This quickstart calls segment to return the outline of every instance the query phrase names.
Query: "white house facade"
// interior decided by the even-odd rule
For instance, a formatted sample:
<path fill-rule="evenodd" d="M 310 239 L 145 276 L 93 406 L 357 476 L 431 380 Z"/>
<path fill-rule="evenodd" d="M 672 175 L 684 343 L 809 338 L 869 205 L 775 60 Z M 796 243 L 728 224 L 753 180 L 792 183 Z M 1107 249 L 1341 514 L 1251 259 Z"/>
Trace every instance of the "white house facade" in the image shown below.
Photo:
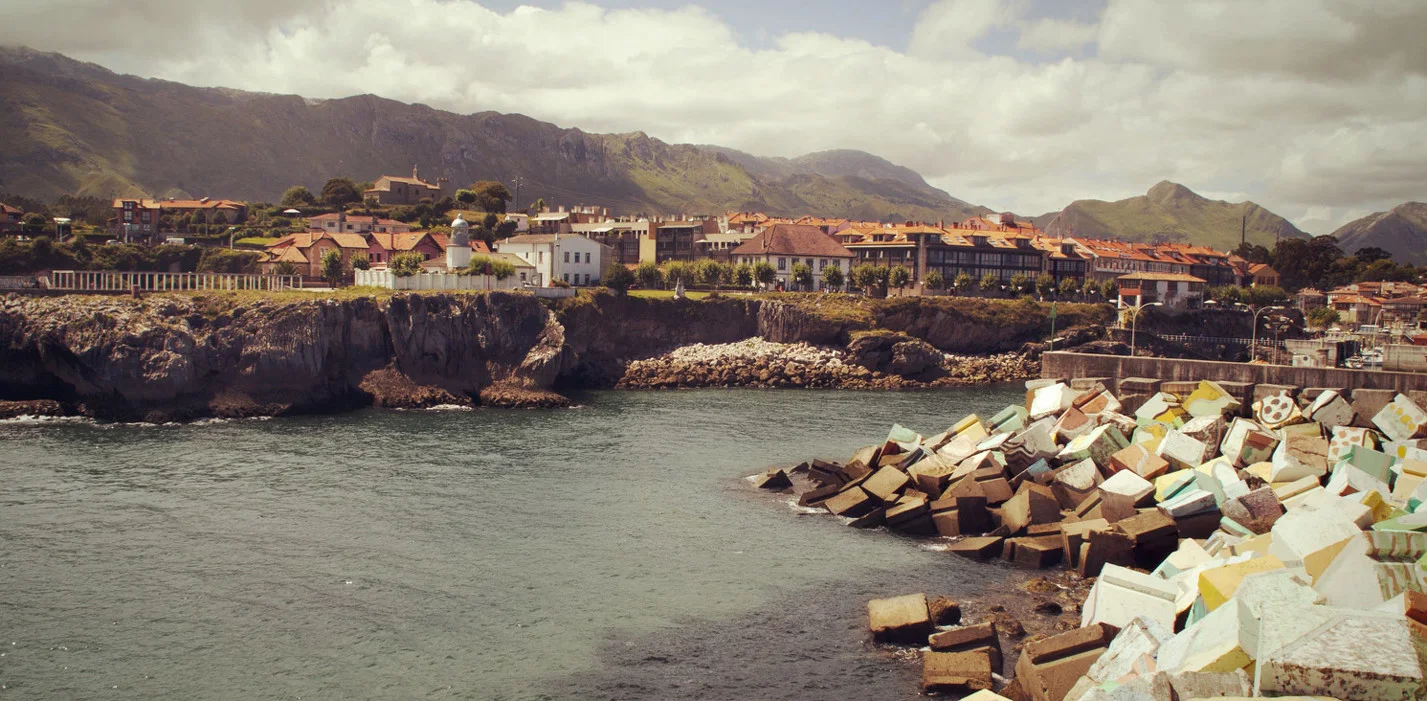
<path fill-rule="evenodd" d="M 583 236 L 572 234 L 531 234 L 516 236 L 496 243 L 497 252 L 512 254 L 519 257 L 534 267 L 541 280 L 553 281 L 559 280 L 574 286 L 586 286 L 599 284 L 603 264 L 602 255 L 603 247 L 597 242 Z"/>
<path fill-rule="evenodd" d="M 765 262 L 772 266 L 776 274 L 776 283 L 789 290 L 793 289 L 792 268 L 801 262 L 812 269 L 812 291 L 824 290 L 823 278 L 824 270 L 829 267 L 838 267 L 847 281 L 855 255 L 835 239 L 815 226 L 790 224 L 776 224 L 733 249 L 729 255 L 733 264 Z"/>

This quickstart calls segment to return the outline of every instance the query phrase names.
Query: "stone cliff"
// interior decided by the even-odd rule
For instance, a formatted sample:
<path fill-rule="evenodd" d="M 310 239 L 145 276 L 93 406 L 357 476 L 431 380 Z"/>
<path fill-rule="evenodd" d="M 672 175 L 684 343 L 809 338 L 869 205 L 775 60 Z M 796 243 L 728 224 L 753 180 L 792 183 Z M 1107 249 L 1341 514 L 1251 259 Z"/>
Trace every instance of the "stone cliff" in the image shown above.
<path fill-rule="evenodd" d="M 719 298 L 693 302 L 593 294 L 548 304 L 526 294 L 492 293 L 325 297 L 233 295 L 121 297 L 31 297 L 12 295 L 0 299 L 0 402 L 27 402 L 103 419 L 159 421 L 333 411 L 365 406 L 426 407 L 443 404 L 503 406 L 560 406 L 567 402 L 555 389 L 617 386 L 632 363 L 692 344 L 721 344 L 760 336 L 775 343 L 848 347 L 853 357 L 882 358 L 866 348 L 868 332 L 888 332 L 949 354 L 1002 353 L 1043 337 L 1048 325 L 1045 306 L 1027 302 L 932 299 L 877 300 L 809 295 Z M 1063 305 L 1061 326 L 1104 324 L 1110 314 L 1096 306 Z M 898 372 L 895 351 L 877 371 Z"/>

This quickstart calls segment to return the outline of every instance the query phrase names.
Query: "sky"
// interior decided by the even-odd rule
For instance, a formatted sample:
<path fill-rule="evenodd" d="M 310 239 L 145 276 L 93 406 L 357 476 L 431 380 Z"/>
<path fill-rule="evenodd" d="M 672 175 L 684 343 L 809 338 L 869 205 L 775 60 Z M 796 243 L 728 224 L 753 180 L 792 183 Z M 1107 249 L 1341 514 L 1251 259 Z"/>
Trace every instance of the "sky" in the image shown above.
<path fill-rule="evenodd" d="M 1313 234 L 1328 233 L 1351 219 L 1427 195 L 1427 2 L 1420 0 L 589 0 L 8 0 L 0 6 L 0 43 L 56 51 L 121 72 L 194 84 L 329 98 L 368 93 L 464 113 L 488 110 L 514 112 L 591 132 L 643 132 L 669 142 L 718 144 L 765 156 L 790 156 L 836 148 L 861 149 L 914 169 L 933 184 L 966 201 L 1030 216 L 1059 209 L 1077 198 L 1116 199 L 1139 195 L 1160 180 L 1172 180 L 1214 199 L 1257 201 Z"/>

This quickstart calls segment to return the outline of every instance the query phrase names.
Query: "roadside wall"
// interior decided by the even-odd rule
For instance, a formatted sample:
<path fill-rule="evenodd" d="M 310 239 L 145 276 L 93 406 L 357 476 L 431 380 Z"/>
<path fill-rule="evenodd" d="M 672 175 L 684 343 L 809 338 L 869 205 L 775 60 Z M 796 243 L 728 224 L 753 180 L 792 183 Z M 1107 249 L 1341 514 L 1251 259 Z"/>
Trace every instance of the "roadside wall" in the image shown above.
<path fill-rule="evenodd" d="M 1205 379 L 1218 381 L 1333 388 L 1380 389 L 1402 392 L 1427 390 L 1427 374 L 1343 369 L 1339 368 L 1318 368 L 1158 358 L 1100 355 L 1066 352 L 1053 352 L 1042 354 L 1042 378 L 1069 379 L 1087 377 L 1109 377 L 1117 379 L 1136 377 L 1152 378 L 1167 381 L 1195 381 Z"/>

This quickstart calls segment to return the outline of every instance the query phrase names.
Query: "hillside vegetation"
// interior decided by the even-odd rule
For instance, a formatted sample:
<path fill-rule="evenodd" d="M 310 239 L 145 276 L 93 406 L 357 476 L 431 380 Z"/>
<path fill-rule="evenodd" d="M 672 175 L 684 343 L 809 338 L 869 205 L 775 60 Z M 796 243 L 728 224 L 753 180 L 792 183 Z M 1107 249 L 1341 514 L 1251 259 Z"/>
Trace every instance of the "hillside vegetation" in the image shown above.
<path fill-rule="evenodd" d="M 1306 234 L 1282 217 L 1252 202 L 1234 203 L 1207 199 L 1179 184 L 1163 181 L 1151 188 L 1145 195 L 1112 202 L 1097 200 L 1078 200 L 1059 212 L 1037 218 L 1037 222 L 1049 233 L 1140 242 L 1182 242 L 1209 246 L 1221 250 L 1232 250 L 1240 244 L 1241 229 L 1247 217 L 1247 239 L 1250 243 L 1272 246 L 1276 240 L 1287 238 L 1307 238 Z"/>

